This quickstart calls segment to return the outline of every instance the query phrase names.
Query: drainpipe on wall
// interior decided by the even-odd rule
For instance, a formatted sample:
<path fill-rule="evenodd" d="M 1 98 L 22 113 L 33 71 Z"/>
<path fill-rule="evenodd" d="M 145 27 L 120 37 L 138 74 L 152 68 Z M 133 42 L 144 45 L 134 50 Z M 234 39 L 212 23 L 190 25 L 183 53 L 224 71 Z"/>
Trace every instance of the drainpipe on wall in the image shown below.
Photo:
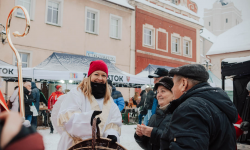
<path fill-rule="evenodd" d="M 131 16 L 131 35 L 130 50 L 130 74 L 136 75 L 135 74 L 135 11 L 132 11 Z M 135 90 L 135 88 L 130 88 L 130 97 L 134 96 Z"/>

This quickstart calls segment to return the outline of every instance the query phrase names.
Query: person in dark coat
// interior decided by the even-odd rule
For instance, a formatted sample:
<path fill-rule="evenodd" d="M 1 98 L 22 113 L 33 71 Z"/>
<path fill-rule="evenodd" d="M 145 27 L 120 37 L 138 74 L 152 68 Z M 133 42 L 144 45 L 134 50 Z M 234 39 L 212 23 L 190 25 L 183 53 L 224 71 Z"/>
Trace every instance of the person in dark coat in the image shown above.
<path fill-rule="evenodd" d="M 31 86 L 32 92 L 31 92 L 33 97 L 36 102 L 34 104 L 38 112 L 39 110 L 40 96 L 40 92 L 35 83 L 36 82 L 31 82 Z M 37 116 L 33 116 L 32 119 L 31 125 L 35 127 L 36 130 L 37 126 Z"/>
<path fill-rule="evenodd" d="M 118 107 L 121 112 L 123 110 L 125 106 L 125 102 L 122 94 L 120 91 L 117 91 L 115 86 L 113 86 L 112 81 L 108 79 L 108 83 L 111 88 L 112 88 L 112 92 L 111 97 L 112 97 L 115 104 L 117 104 Z"/>
<path fill-rule="evenodd" d="M 139 108 L 140 113 L 138 117 L 139 123 L 140 125 L 142 122 L 142 117 L 146 115 L 147 113 L 147 109 L 145 107 L 146 95 L 147 97 L 145 89 L 142 89 L 141 94 L 140 92 L 141 100 L 140 102 L 137 106 L 137 108 Z"/>
<path fill-rule="evenodd" d="M 172 118 L 169 124 L 165 129 L 161 137 L 160 146 L 161 150 L 199 150 L 236 150 L 236 135 L 233 123 L 237 122 L 238 116 L 237 109 L 227 95 L 221 88 L 211 87 L 207 82 L 209 75 L 205 68 L 199 64 L 189 64 L 170 70 L 169 75 L 174 77 L 173 78 L 174 85 L 172 89 L 174 99 L 167 108 L 170 113 L 172 113 Z"/>
<path fill-rule="evenodd" d="M 173 99 L 173 94 L 171 91 L 172 86 L 173 88 L 173 83 L 172 79 L 168 77 L 164 77 L 155 85 L 154 89 L 157 90 L 157 98 L 159 105 L 156 110 L 156 113 L 151 117 L 149 121 L 148 126 L 138 125 L 136 129 L 136 133 L 135 133 L 134 137 L 136 141 L 142 149 L 149 150 L 159 150 L 160 148 L 160 138 L 163 131 L 169 124 L 172 114 L 167 111 L 167 107 L 169 104 Z"/>
<path fill-rule="evenodd" d="M 149 120 L 152 115 L 152 108 L 155 95 L 151 87 L 147 87 L 149 88 L 146 88 L 147 95 L 146 100 L 145 107 L 147 111 L 147 114 L 144 118 L 144 124 L 147 126 Z"/>
<path fill-rule="evenodd" d="M 25 116 L 26 120 L 29 120 L 31 124 L 33 113 L 30 109 L 30 106 L 32 106 L 32 103 L 35 103 L 35 101 L 31 93 L 31 84 L 30 82 L 26 82 L 24 85 L 23 91 L 24 89 L 24 95 L 25 111 Z"/>

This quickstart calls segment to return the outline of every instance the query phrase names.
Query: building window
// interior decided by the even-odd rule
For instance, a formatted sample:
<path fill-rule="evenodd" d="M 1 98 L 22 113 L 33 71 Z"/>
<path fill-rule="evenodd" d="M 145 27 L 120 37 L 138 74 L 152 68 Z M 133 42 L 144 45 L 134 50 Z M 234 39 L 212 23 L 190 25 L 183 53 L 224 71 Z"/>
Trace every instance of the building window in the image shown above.
<path fill-rule="evenodd" d="M 110 18 L 110 37 L 113 38 L 117 39 L 121 39 L 122 25 L 122 18 L 118 16 L 112 15 L 111 13 Z"/>
<path fill-rule="evenodd" d="M 189 56 L 190 54 L 190 42 L 185 40 L 184 41 L 183 50 L 184 48 L 183 54 Z"/>
<path fill-rule="evenodd" d="M 152 46 L 152 30 L 150 29 L 145 28 L 144 31 L 144 45 Z"/>
<path fill-rule="evenodd" d="M 183 39 L 183 56 L 190 57 L 192 57 L 192 39 L 190 37 L 184 36 Z M 201 41 L 201 47 L 202 45 L 202 39 Z M 203 53 L 204 52 L 200 53 L 203 54 Z"/>
<path fill-rule="evenodd" d="M 55 2 L 49 1 L 47 13 L 47 22 L 50 23 L 54 24 L 58 24 L 58 20 L 59 8 L 59 3 Z"/>
<path fill-rule="evenodd" d="M 85 16 L 85 28 L 86 32 L 96 34 L 98 34 L 98 28 L 99 24 L 98 26 L 99 22 L 98 24 L 99 20 L 99 10 L 97 10 L 90 8 L 86 7 Z"/>
<path fill-rule="evenodd" d="M 172 52 L 175 53 L 180 53 L 180 38 L 174 37 L 172 37 Z"/>
<path fill-rule="evenodd" d="M 178 0 L 172 0 L 172 3 L 177 5 L 178 4 Z"/>
<path fill-rule="evenodd" d="M 28 53 L 19 52 L 21 59 L 22 63 L 22 67 L 25 68 L 29 67 L 29 64 L 30 54 Z M 15 66 L 17 66 L 17 61 L 15 56 Z"/>
<path fill-rule="evenodd" d="M 15 5 L 19 5 L 24 7 L 27 11 L 29 15 L 31 20 L 35 19 L 34 18 L 35 2 L 35 0 L 16 0 L 15 3 Z M 16 14 L 16 16 L 21 18 L 25 18 L 24 12 L 20 9 L 17 9 Z"/>
<path fill-rule="evenodd" d="M 153 49 L 155 49 L 155 29 L 152 25 L 146 24 L 144 24 L 143 27 L 142 34 L 143 32 L 142 41 L 142 46 Z"/>
<path fill-rule="evenodd" d="M 228 19 L 226 17 L 226 23 L 228 23 Z"/>
<path fill-rule="evenodd" d="M 209 25 L 210 27 L 210 23 L 209 21 Z"/>
<path fill-rule="evenodd" d="M 63 5 L 62 7 L 63 3 L 62 0 L 47 0 L 46 7 L 46 23 L 49 24 L 59 26 L 61 26 L 62 22 L 61 19 L 62 21 L 62 11 Z"/>

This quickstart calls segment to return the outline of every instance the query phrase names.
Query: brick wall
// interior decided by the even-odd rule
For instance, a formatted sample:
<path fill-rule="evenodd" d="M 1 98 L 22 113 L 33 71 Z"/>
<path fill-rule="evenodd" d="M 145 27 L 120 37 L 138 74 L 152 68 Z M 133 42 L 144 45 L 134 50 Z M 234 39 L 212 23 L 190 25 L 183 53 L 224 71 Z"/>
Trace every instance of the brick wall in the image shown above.
<path fill-rule="evenodd" d="M 136 74 L 142 71 L 148 64 L 161 65 L 176 67 L 192 62 L 196 62 L 196 29 L 187 26 L 176 22 L 148 12 L 140 9 L 136 7 L 136 67 L 135 72 Z M 186 57 L 181 54 L 181 55 L 172 54 L 171 51 L 171 34 L 173 34 L 174 33 L 179 34 L 181 37 L 181 44 L 180 42 L 181 51 L 183 51 L 183 38 L 184 36 L 189 37 L 192 41 L 192 58 Z M 143 46 L 143 25 L 147 24 L 152 25 L 155 29 L 155 36 L 157 36 L 156 31 L 157 33 L 157 29 L 161 29 L 166 30 L 167 34 L 163 32 L 159 31 L 158 33 L 158 37 L 155 38 L 155 45 L 157 41 L 158 43 L 158 49 L 164 49 L 162 50 L 157 50 L 157 46 L 156 45 L 154 49 L 146 47 Z M 165 58 L 148 55 L 149 54 L 138 53 L 138 50 L 145 52 L 153 53 L 162 56 L 170 57 L 173 59 L 167 59 Z M 177 61 L 180 60 L 184 60 L 185 62 L 181 61 Z"/>

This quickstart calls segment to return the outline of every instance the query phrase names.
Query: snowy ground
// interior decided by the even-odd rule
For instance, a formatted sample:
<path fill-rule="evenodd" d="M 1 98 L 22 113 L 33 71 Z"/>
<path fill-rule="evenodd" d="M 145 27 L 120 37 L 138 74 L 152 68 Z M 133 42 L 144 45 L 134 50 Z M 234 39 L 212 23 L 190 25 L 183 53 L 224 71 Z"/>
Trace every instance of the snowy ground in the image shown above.
<path fill-rule="evenodd" d="M 136 125 L 123 125 L 121 129 L 122 129 L 121 141 L 121 145 L 122 145 L 129 150 L 142 150 L 135 141 L 134 138 L 135 129 Z M 50 130 L 48 129 L 44 130 L 38 130 L 39 133 L 43 136 L 45 147 L 46 150 L 57 150 L 57 145 L 58 143 L 60 138 L 60 134 L 58 133 L 50 134 Z"/>

